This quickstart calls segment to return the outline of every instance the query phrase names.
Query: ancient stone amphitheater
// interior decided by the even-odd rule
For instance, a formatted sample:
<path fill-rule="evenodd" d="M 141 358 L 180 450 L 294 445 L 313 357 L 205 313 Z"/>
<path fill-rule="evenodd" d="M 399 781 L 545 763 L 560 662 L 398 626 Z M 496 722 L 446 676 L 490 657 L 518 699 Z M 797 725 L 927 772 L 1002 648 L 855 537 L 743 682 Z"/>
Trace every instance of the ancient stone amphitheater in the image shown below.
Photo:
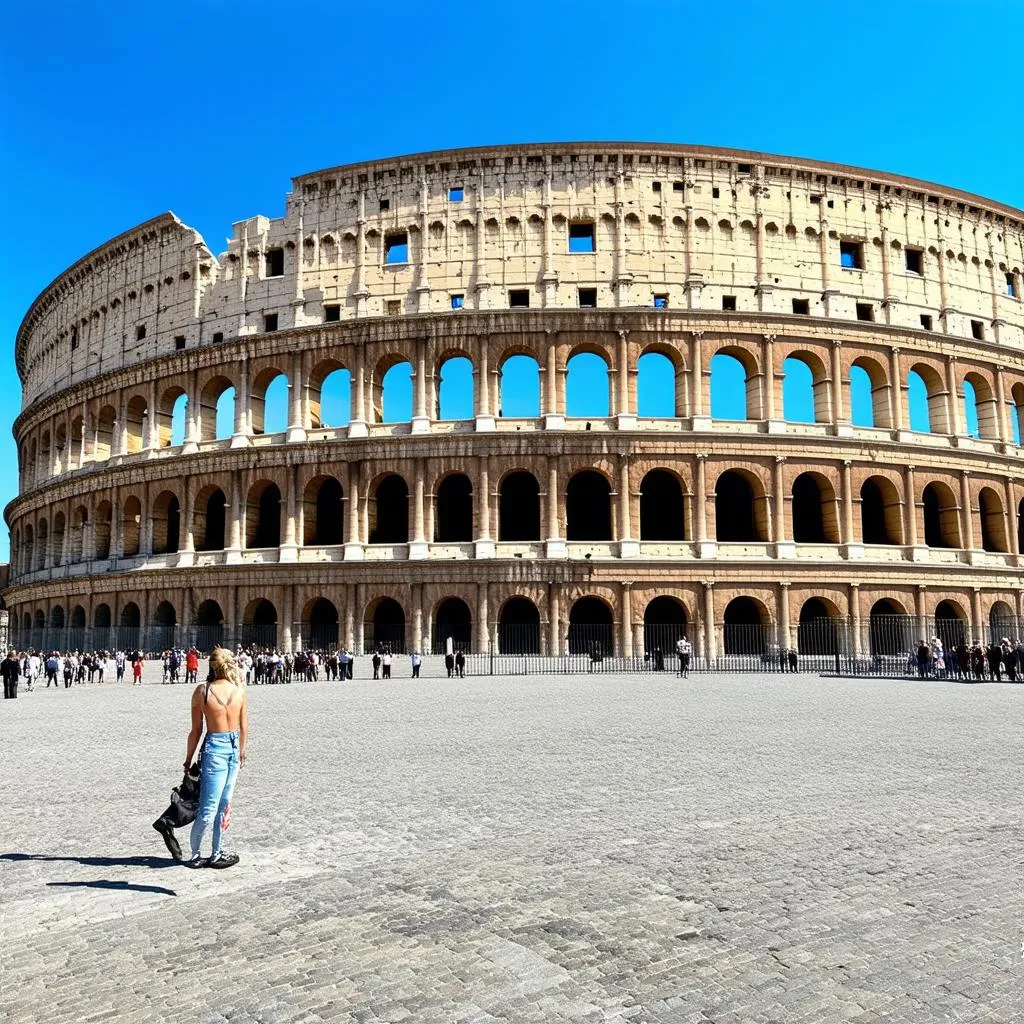
<path fill-rule="evenodd" d="M 476 651 L 603 652 L 632 657 L 688 633 L 699 655 L 822 644 L 818 625 L 843 623 L 845 642 L 860 651 L 901 650 L 918 635 L 978 638 L 1017 629 L 1024 611 L 1020 550 L 1024 504 L 1020 439 L 1024 409 L 1024 212 L 949 188 L 856 167 L 688 145 L 600 144 L 529 145 L 429 153 L 323 170 L 295 178 L 283 217 L 239 221 L 225 253 L 215 256 L 196 232 L 168 212 L 114 238 L 62 273 L 32 304 L 17 335 L 16 359 L 25 397 L 16 425 L 21 493 L 6 509 L 14 553 L 7 603 L 20 644 L 92 647 L 226 639 L 292 648 L 309 643 L 437 651 L 448 639 Z M 411 415 L 401 423 L 384 418 L 394 372 L 412 381 Z M 268 389 L 287 377 L 287 421 L 269 429 Z M 445 389 L 462 379 L 464 419 L 445 418 Z M 341 377 L 349 407 L 327 414 L 328 383 Z M 790 410 L 790 387 L 804 381 L 807 402 Z"/>

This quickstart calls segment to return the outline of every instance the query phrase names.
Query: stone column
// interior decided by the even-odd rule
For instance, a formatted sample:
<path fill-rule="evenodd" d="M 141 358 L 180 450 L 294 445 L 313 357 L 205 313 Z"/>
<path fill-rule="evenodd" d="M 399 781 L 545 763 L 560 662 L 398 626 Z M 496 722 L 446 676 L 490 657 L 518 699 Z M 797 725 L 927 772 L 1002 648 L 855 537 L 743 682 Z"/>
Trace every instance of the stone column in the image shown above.
<path fill-rule="evenodd" d="M 356 364 L 354 369 L 351 373 L 351 401 L 354 407 L 351 415 L 347 433 L 347 437 L 351 438 L 364 437 L 368 435 L 366 408 L 365 369 L 365 354 L 361 345 L 357 351 Z"/>
<path fill-rule="evenodd" d="M 412 638 L 413 650 L 422 651 L 428 647 L 424 642 L 424 624 L 422 592 L 423 588 L 422 583 L 414 583 L 411 588 L 412 604 Z"/>
<path fill-rule="evenodd" d="M 628 659 L 633 657 L 632 597 L 631 591 L 632 581 L 623 581 L 621 585 L 620 597 L 621 611 L 621 656 Z"/>
<path fill-rule="evenodd" d="M 478 475 L 479 487 L 478 510 L 478 537 L 474 546 L 475 558 L 493 558 L 497 549 L 491 535 L 490 487 L 489 478 L 489 456 L 483 455 L 478 458 Z"/>
<path fill-rule="evenodd" d="M 984 640 L 987 631 L 986 624 L 983 613 L 981 591 L 980 587 L 974 587 L 972 595 L 972 629 L 974 637 Z"/>
<path fill-rule="evenodd" d="M 778 636 L 777 643 L 782 647 L 787 649 L 793 646 L 792 639 L 790 605 L 789 582 L 783 581 L 779 584 L 780 588 L 778 600 L 779 615 Z"/>
<path fill-rule="evenodd" d="M 359 653 L 364 653 L 366 648 L 365 627 L 364 617 L 365 613 L 365 584 L 357 583 L 354 589 L 355 595 L 353 614 L 354 622 L 354 650 Z"/>
<path fill-rule="evenodd" d="M 690 406 L 693 430 L 710 430 L 710 416 L 705 413 L 703 386 L 703 357 L 702 346 L 703 332 L 693 332 L 691 349 L 692 355 L 690 375 Z"/>
<path fill-rule="evenodd" d="M 774 343 L 776 339 L 775 335 L 767 334 L 763 336 L 762 361 L 764 398 L 762 416 L 767 422 L 768 433 L 785 433 L 785 421 L 777 419 L 775 387 L 776 379 L 775 354 Z"/>
<path fill-rule="evenodd" d="M 949 433 L 955 437 L 963 432 L 961 424 L 959 396 L 958 392 L 956 370 L 956 356 L 948 355 L 946 361 L 947 391 L 946 399 L 947 411 L 947 421 Z"/>
<path fill-rule="evenodd" d="M 565 540 L 561 539 L 559 528 L 560 514 L 559 505 L 560 497 L 559 490 L 557 457 L 548 455 L 547 459 L 548 465 L 547 514 L 548 534 L 546 545 L 546 558 L 567 558 L 567 549 Z"/>
<path fill-rule="evenodd" d="M 411 433 L 426 433 L 430 431 L 430 418 L 427 413 L 426 338 L 421 338 L 416 340 L 416 369 L 414 381 L 414 403 L 415 413 L 412 419 Z"/>
<path fill-rule="evenodd" d="M 249 405 L 248 358 L 244 355 L 239 364 L 239 370 L 238 385 L 235 392 L 234 423 L 234 431 L 231 440 L 231 448 L 245 447 L 249 445 L 249 435 L 251 431 L 251 423 L 249 415 Z"/>
<path fill-rule="evenodd" d="M 115 424 L 114 451 L 111 453 L 120 456 L 128 455 L 128 445 L 127 404 L 122 393 L 117 410 L 117 420 Z M 52 469 L 52 463 L 47 454 L 46 461 L 49 469 Z"/>
<path fill-rule="evenodd" d="M 344 645 L 345 649 L 351 652 L 355 650 L 356 645 L 355 630 L 354 601 L 353 595 L 356 588 L 351 585 L 345 588 L 344 633 Z"/>
<path fill-rule="evenodd" d="M 152 450 L 159 448 L 159 440 L 157 384 L 155 380 L 150 382 L 147 403 L 146 438 L 143 444 L 145 448 Z"/>
<path fill-rule="evenodd" d="M 891 419 L 893 429 L 898 432 L 904 430 L 904 414 L 903 387 L 901 373 L 901 367 L 899 355 L 900 351 L 899 347 L 892 347 L 890 351 L 890 385 Z"/>
<path fill-rule="evenodd" d="M 491 383 L 489 365 L 489 337 L 478 338 L 478 368 L 476 401 L 477 407 L 476 411 L 475 430 L 480 431 L 493 431 L 496 427 L 495 416 L 491 408 L 490 399 Z"/>
<path fill-rule="evenodd" d="M 853 633 L 852 640 L 852 652 L 855 657 L 859 657 L 862 649 L 862 624 L 860 606 L 860 584 L 852 581 L 849 585 L 849 601 L 851 628 Z"/>
<path fill-rule="evenodd" d="M 549 622 L 548 651 L 549 655 L 557 657 L 562 654 L 562 631 L 560 617 L 560 599 L 559 584 L 552 582 L 549 586 L 548 598 L 549 602 L 549 609 L 548 618 Z"/>
<path fill-rule="evenodd" d="M 617 382 L 617 428 L 631 430 L 636 428 L 636 412 L 630 408 L 630 395 L 629 380 L 630 374 L 628 348 L 628 330 L 619 330 L 616 356 L 618 377 Z"/>
<path fill-rule="evenodd" d="M 428 557 L 429 547 L 425 534 L 425 475 L 424 462 L 421 457 L 415 461 L 414 501 L 413 514 L 413 538 L 409 545 L 409 559 L 424 559 Z"/>
<path fill-rule="evenodd" d="M 150 494 L 150 488 L 148 483 L 141 486 L 140 504 L 139 555 L 149 555 L 153 554 L 152 533 L 152 527 L 153 523 Z"/>
<path fill-rule="evenodd" d="M 356 317 L 364 317 L 367 313 L 367 305 L 366 301 L 370 294 L 365 282 L 365 194 L 361 189 L 358 198 L 356 225 L 357 229 L 355 263 L 355 276 L 353 293 L 356 299 Z"/>
<path fill-rule="evenodd" d="M 717 658 L 715 627 L 715 620 L 714 581 L 705 581 L 703 585 L 704 589 L 703 597 L 704 637 L 704 657 L 709 664 Z"/>
<path fill-rule="evenodd" d="M 694 529 L 698 558 L 714 558 L 717 553 L 717 542 L 713 539 L 708 537 L 707 522 L 707 453 L 697 453 L 695 457 L 695 491 L 694 514 Z"/>
<path fill-rule="evenodd" d="M 864 554 L 863 542 L 855 541 L 854 524 L 854 507 L 855 501 L 853 493 L 852 474 L 852 460 L 844 460 L 842 464 L 841 485 L 841 504 L 842 542 L 845 546 L 845 554 L 848 559 L 862 558 Z"/>
<path fill-rule="evenodd" d="M 848 436 L 851 431 L 850 419 L 846 414 L 844 395 L 844 383 L 842 375 L 842 341 L 833 339 L 831 350 L 831 416 L 834 432 L 839 436 Z"/>
<path fill-rule="evenodd" d="M 244 471 L 237 470 L 232 473 L 231 480 L 231 487 L 230 508 L 225 510 L 226 515 L 230 514 L 228 546 L 225 553 L 225 560 L 226 564 L 240 563 L 242 559 L 242 553 L 244 529 L 244 505 L 246 498 L 246 491 L 243 486 L 244 478 Z"/>
<path fill-rule="evenodd" d="M 177 562 L 178 567 L 189 567 L 194 564 L 195 554 L 195 531 L 194 527 L 196 488 L 194 480 L 191 476 L 186 476 L 183 481 L 182 493 L 183 497 L 181 512 L 182 535 L 182 544 L 179 551 Z"/>
<path fill-rule="evenodd" d="M 201 412 L 201 400 L 198 385 L 198 372 L 194 370 L 189 373 L 189 379 L 187 403 L 185 414 L 185 434 L 182 453 L 187 454 L 198 450 L 199 430 L 199 419 Z"/>
<path fill-rule="evenodd" d="M 631 494 L 629 468 L 629 457 L 625 454 L 620 454 L 619 459 L 618 513 L 619 541 L 619 556 L 625 558 L 640 556 L 640 543 L 632 536 L 631 511 Z"/>
<path fill-rule="evenodd" d="M 975 549 L 975 540 L 973 514 L 970 486 L 970 471 L 964 469 L 961 473 L 961 531 L 962 545 L 969 553 Z"/>
<path fill-rule="evenodd" d="M 916 589 L 916 615 L 919 633 L 920 638 L 927 641 L 932 634 L 928 615 L 926 610 L 927 606 L 927 587 L 924 585 L 918 585 Z"/>
<path fill-rule="evenodd" d="M 1016 506 L 1014 500 L 1014 484 L 1013 477 L 1007 476 L 1004 481 L 1005 493 L 1005 517 L 1008 545 L 1008 550 L 1013 554 L 1018 556 L 1021 554 L 1016 520 Z"/>
<path fill-rule="evenodd" d="M 1004 452 L 1009 452 L 1014 446 L 1012 426 L 1009 420 L 1009 412 L 1006 400 L 1004 374 L 1004 369 L 1003 365 L 996 365 L 994 372 L 996 389 L 997 415 L 996 429 Z"/>
<path fill-rule="evenodd" d="M 784 470 L 786 462 L 786 456 L 777 456 L 775 459 L 773 485 L 774 493 L 774 522 L 773 537 L 776 549 L 776 558 L 788 558 L 795 557 L 795 543 L 788 538 L 786 518 L 786 496 L 784 484 Z"/>
<path fill-rule="evenodd" d="M 304 414 L 304 404 L 306 383 L 304 371 L 305 353 L 300 351 L 293 354 L 291 379 L 289 383 L 289 421 L 287 431 L 287 442 L 292 443 L 299 443 L 305 441 L 307 425 Z M 301 261 L 301 248 L 299 257 Z"/>
<path fill-rule="evenodd" d="M 279 562 L 296 562 L 298 558 L 298 547 L 296 529 L 296 514 L 298 477 L 299 469 L 298 465 L 287 467 L 287 483 L 286 496 L 283 503 L 285 507 L 283 539 L 279 549 Z"/>
<path fill-rule="evenodd" d="M 344 557 L 345 561 L 354 560 L 363 560 L 364 554 L 360 526 L 360 462 L 353 462 L 349 464 L 348 483 L 348 539 L 344 548 Z"/>
<path fill-rule="evenodd" d="M 558 335 L 549 333 L 545 335 L 547 340 L 546 363 L 544 385 L 544 429 L 563 429 L 565 425 L 565 417 L 560 411 L 558 391 L 557 346 Z"/>
<path fill-rule="evenodd" d="M 476 587 L 477 593 L 476 647 L 477 653 L 486 653 L 490 650 L 488 587 L 487 582 L 478 582 Z"/>
<path fill-rule="evenodd" d="M 286 583 L 283 588 L 283 611 L 280 634 L 278 638 L 279 650 L 289 651 L 293 650 L 293 623 L 295 618 L 294 599 L 294 587 Z"/>
<path fill-rule="evenodd" d="M 914 465 L 907 465 L 904 470 L 904 500 L 905 522 L 905 543 L 913 549 L 912 556 L 913 560 L 926 560 L 928 556 L 927 548 L 919 550 L 916 494 L 915 469 Z"/>

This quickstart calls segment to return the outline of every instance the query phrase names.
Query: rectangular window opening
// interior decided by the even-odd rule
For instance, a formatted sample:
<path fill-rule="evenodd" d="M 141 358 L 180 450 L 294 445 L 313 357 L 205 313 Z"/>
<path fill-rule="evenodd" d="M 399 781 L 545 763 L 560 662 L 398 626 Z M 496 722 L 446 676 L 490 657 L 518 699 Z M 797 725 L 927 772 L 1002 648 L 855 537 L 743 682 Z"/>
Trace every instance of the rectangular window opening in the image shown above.
<path fill-rule="evenodd" d="M 212 337 L 212 342 L 215 344 L 222 343 L 224 339 L 224 335 L 223 332 L 215 332 Z"/>
<path fill-rule="evenodd" d="M 382 212 L 389 210 L 390 206 L 390 200 L 385 198 L 379 200 L 379 210 Z"/>
<path fill-rule="evenodd" d="M 652 181 L 652 191 L 657 193 L 661 191 L 661 181 Z"/>
<path fill-rule="evenodd" d="M 674 181 L 673 184 L 673 191 L 682 192 L 684 189 L 684 183 L 681 181 Z"/>
<path fill-rule="evenodd" d="M 841 266 L 845 269 L 863 269 L 863 243 L 856 241 L 844 241 L 840 240 L 840 258 Z"/>
<path fill-rule="evenodd" d="M 796 315 L 809 315 L 809 300 L 805 299 L 800 299 L 794 298 L 792 301 L 792 312 Z"/>
<path fill-rule="evenodd" d="M 174 337 L 175 349 L 180 351 L 185 349 L 186 345 L 186 337 L 181 335 Z"/>
<path fill-rule="evenodd" d="M 402 305 L 401 300 L 386 300 L 386 314 L 390 316 L 397 315 L 401 315 L 402 311 Z"/>
<path fill-rule="evenodd" d="M 655 294 L 653 297 L 653 302 L 654 308 L 661 309 L 668 308 L 669 304 L 669 296 L 666 294 Z"/>
<path fill-rule="evenodd" d="M 278 330 L 278 314 L 276 313 L 264 314 L 264 331 L 268 333 L 273 332 Z"/>
<path fill-rule="evenodd" d="M 283 248 L 274 248 L 266 250 L 265 257 L 265 276 L 268 278 L 284 276 L 284 252 Z"/>
<path fill-rule="evenodd" d="M 984 340 L 984 325 L 982 321 L 978 320 L 971 320 L 971 334 L 974 339 L 979 340 Z"/>
<path fill-rule="evenodd" d="M 717 187 L 713 187 L 712 192 L 712 197 L 716 199 L 720 197 L 720 189 Z"/>
<path fill-rule="evenodd" d="M 923 250 L 907 248 L 905 251 L 906 271 L 909 273 L 921 276 L 923 270 Z"/>
<path fill-rule="evenodd" d="M 139 341 L 145 339 L 146 335 L 146 324 L 139 324 L 136 329 L 136 340 Z"/>
<path fill-rule="evenodd" d="M 449 188 L 448 198 L 450 202 L 462 202 L 464 198 L 464 190 L 462 186 L 454 186 Z"/>
<path fill-rule="evenodd" d="M 856 303 L 856 318 L 861 321 L 866 321 L 870 322 L 874 321 L 874 312 L 872 304 L 868 303 Z"/>
<path fill-rule="evenodd" d="M 451 294 L 451 309 L 456 310 L 462 309 L 464 305 L 464 294 Z"/>
<path fill-rule="evenodd" d="M 76 350 L 79 345 L 79 338 L 77 328 L 72 328 L 70 342 L 72 350 Z"/>
<path fill-rule="evenodd" d="M 724 295 L 722 298 L 722 311 L 736 311 L 737 307 L 737 300 L 735 295 Z"/>
<path fill-rule="evenodd" d="M 529 308 L 529 289 L 514 289 L 509 291 L 509 308 Z"/>
<path fill-rule="evenodd" d="M 390 265 L 404 264 L 408 263 L 409 252 L 408 247 L 408 237 L 406 232 L 396 232 L 385 235 L 385 264 Z"/>
<path fill-rule="evenodd" d="M 933 320 L 931 315 L 927 314 L 920 314 L 920 321 L 922 329 L 929 331 L 933 330 Z"/>
<path fill-rule="evenodd" d="M 570 223 L 569 230 L 569 253 L 591 253 L 595 252 L 594 224 L 589 222 Z"/>
<path fill-rule="evenodd" d="M 1012 273 L 1006 273 L 1006 294 L 1010 297 L 1018 297 L 1017 285 L 1015 275 Z"/>
<path fill-rule="evenodd" d="M 578 288 L 578 300 L 580 308 L 596 308 L 597 304 L 597 288 Z"/>
<path fill-rule="evenodd" d="M 324 322 L 340 322 L 340 305 L 336 304 L 324 304 Z"/>

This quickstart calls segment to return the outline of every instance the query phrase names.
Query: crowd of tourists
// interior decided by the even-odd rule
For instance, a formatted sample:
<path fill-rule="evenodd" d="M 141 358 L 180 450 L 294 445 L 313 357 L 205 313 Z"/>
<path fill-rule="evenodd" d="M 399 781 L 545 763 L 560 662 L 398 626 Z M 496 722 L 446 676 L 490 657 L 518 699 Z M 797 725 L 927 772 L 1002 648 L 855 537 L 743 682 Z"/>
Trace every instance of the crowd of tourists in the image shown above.
<path fill-rule="evenodd" d="M 934 635 L 930 640 L 919 640 L 915 650 L 909 654 L 907 668 L 922 678 L 952 678 L 961 680 L 1024 681 L 1024 640 L 1014 640 L 1004 637 L 985 646 L 977 639 L 969 644 L 964 640 L 951 649 L 945 649 L 942 639 Z"/>

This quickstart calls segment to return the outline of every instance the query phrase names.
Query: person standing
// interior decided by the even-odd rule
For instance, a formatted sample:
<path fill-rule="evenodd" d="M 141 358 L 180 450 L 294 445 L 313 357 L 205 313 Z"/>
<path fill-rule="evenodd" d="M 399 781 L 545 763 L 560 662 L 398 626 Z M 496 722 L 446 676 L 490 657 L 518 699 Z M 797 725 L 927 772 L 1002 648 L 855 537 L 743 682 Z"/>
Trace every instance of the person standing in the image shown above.
<path fill-rule="evenodd" d="M 444 656 L 444 662 L 448 678 L 452 678 L 454 673 L 455 663 L 453 654 L 449 652 Z"/>
<path fill-rule="evenodd" d="M 412 678 L 418 679 L 420 675 L 421 660 L 421 656 L 418 651 L 414 651 L 411 656 Z"/>
<path fill-rule="evenodd" d="M 23 671 L 26 681 L 27 689 L 30 693 L 34 687 L 34 682 L 41 670 L 41 659 L 34 651 L 30 651 L 24 662 Z"/>
<path fill-rule="evenodd" d="M 21 675 L 21 666 L 14 650 L 9 650 L 5 659 L 0 664 L 0 672 L 3 682 L 4 699 L 16 699 L 18 695 L 19 680 Z"/>
<path fill-rule="evenodd" d="M 676 650 L 678 662 L 678 668 L 677 677 L 684 678 L 688 678 L 689 667 L 692 650 L 692 646 L 687 637 L 683 636 L 676 642 Z"/>
<path fill-rule="evenodd" d="M 187 653 L 185 661 L 186 665 L 186 685 L 196 685 L 199 662 L 198 652 L 193 645 Z"/>
<path fill-rule="evenodd" d="M 140 652 L 135 652 L 135 656 L 132 663 L 133 679 L 133 685 L 140 686 L 142 682 L 143 664 L 143 658 Z"/>
<path fill-rule="evenodd" d="M 390 650 L 386 650 L 381 658 L 382 672 L 382 679 L 391 679 L 392 656 Z"/>
<path fill-rule="evenodd" d="M 45 663 L 45 670 L 47 682 L 45 688 L 49 688 L 51 680 L 55 688 L 59 688 L 57 677 L 60 666 L 58 657 L 56 652 L 52 651 L 47 657 Z"/>
<path fill-rule="evenodd" d="M 117 650 L 114 655 L 116 675 L 116 680 L 118 683 L 123 682 L 125 673 L 126 661 L 126 653 L 122 650 Z"/>
<path fill-rule="evenodd" d="M 379 651 L 375 648 L 371 661 L 373 672 L 373 679 L 376 680 L 379 678 L 379 673 L 382 661 Z"/>
<path fill-rule="evenodd" d="M 465 656 L 462 650 L 456 651 L 455 661 L 456 675 L 460 678 L 464 678 L 465 672 Z"/>

